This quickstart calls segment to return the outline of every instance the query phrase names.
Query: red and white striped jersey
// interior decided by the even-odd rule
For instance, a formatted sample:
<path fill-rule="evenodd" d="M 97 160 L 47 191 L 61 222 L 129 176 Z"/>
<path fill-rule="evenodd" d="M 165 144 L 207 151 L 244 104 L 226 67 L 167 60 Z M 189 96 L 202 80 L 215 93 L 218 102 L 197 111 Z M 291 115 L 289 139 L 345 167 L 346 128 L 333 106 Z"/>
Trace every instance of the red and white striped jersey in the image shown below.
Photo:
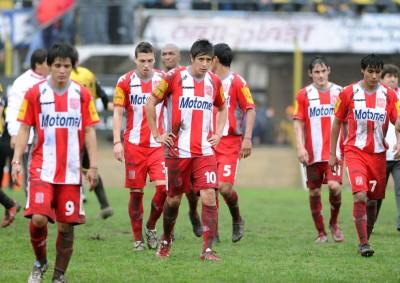
<path fill-rule="evenodd" d="M 153 72 L 153 76 L 147 80 L 143 80 L 133 71 L 128 72 L 119 78 L 115 89 L 114 100 L 114 105 L 117 106 L 124 107 L 127 113 L 126 126 L 124 134 L 124 140 L 136 145 L 147 147 L 161 147 L 162 145 L 155 141 L 148 126 L 146 115 L 144 107 L 153 90 L 160 82 L 162 78 L 162 73 L 155 70 Z M 156 113 L 158 129 L 161 134 L 164 130 L 164 105 L 161 103 L 156 106 Z"/>
<path fill-rule="evenodd" d="M 81 184 L 81 155 L 84 144 L 84 131 L 85 127 L 93 125 L 99 122 L 99 118 L 92 97 L 87 89 L 71 81 L 64 91 L 56 94 L 47 80 L 36 85 L 27 92 L 20 109 L 18 117 L 18 121 L 34 127 L 37 133 L 37 142 L 32 153 L 32 158 L 30 166 L 30 173 L 32 178 L 39 178 L 44 181 L 55 184 Z"/>
<path fill-rule="evenodd" d="M 385 136 L 387 129 L 389 120 L 394 124 L 399 113 L 399 103 L 395 93 L 393 90 L 381 84 L 378 85 L 376 91 L 372 93 L 367 93 L 361 85 L 361 81 L 352 85 L 346 87 L 341 93 L 337 101 L 335 108 L 335 115 L 337 119 L 348 122 L 348 134 L 345 143 L 345 148 L 356 147 L 368 153 L 378 153 L 385 152 L 387 148 L 385 140 Z"/>
<path fill-rule="evenodd" d="M 173 149 L 167 149 L 167 157 L 173 157 L 186 158 L 213 155 L 214 151 L 208 140 L 214 132 L 213 121 L 213 106 L 220 107 L 224 105 L 225 100 L 220 79 L 214 74 L 210 72 L 206 73 L 204 78 L 200 80 L 193 77 L 187 67 L 179 67 L 167 73 L 153 94 L 158 100 L 162 100 L 166 99 L 167 117 L 167 131 L 173 133 L 177 138 Z"/>
<path fill-rule="evenodd" d="M 312 84 L 311 84 L 300 90 L 297 96 L 295 109 L 293 115 L 293 119 L 303 120 L 305 126 L 305 147 L 309 155 L 309 164 L 324 161 L 329 161 L 331 135 L 331 131 L 334 114 L 334 107 L 337 99 L 342 89 L 341 87 L 331 82 L 329 89 L 323 90 L 318 89 Z M 341 156 L 339 143 L 337 150 L 337 157 Z"/>
<path fill-rule="evenodd" d="M 223 132 L 223 136 L 234 135 L 243 135 L 243 123 L 247 109 L 254 109 L 255 105 L 250 91 L 248 86 L 245 80 L 239 75 L 235 73 L 231 72 L 222 80 L 222 84 L 226 101 L 227 110 L 228 114 L 227 120 Z"/>

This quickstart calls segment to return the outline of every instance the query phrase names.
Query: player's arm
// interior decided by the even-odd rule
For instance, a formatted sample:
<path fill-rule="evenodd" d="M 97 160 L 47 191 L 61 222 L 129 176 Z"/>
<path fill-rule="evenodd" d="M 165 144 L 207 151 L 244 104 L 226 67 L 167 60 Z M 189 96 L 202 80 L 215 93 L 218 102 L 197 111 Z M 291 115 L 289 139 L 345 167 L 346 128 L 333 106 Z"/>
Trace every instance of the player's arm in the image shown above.
<path fill-rule="evenodd" d="M 395 103 L 392 112 L 393 110 L 393 117 L 397 117 L 395 119 L 395 124 L 394 122 L 395 128 L 396 137 L 397 141 L 394 150 L 394 157 L 396 160 L 400 159 L 400 101 L 398 100 L 396 95 L 394 95 L 395 101 Z"/>
<path fill-rule="evenodd" d="M 224 102 L 221 105 L 217 107 L 216 126 L 216 130 L 215 132 L 208 140 L 212 146 L 214 146 L 218 144 L 222 136 L 224 127 L 226 123 L 227 117 L 227 108 L 224 100 Z"/>
<path fill-rule="evenodd" d="M 157 104 L 161 103 L 163 101 L 158 99 L 155 95 L 151 95 L 148 100 L 145 106 L 146 117 L 151 133 L 156 141 L 160 143 L 164 144 L 170 147 L 174 145 L 174 138 L 176 138 L 176 136 L 172 133 L 165 133 L 161 135 L 160 134 L 158 130 L 156 118 L 156 108 Z"/>
<path fill-rule="evenodd" d="M 254 108 L 248 108 L 246 112 L 246 125 L 245 132 L 242 143 L 240 155 L 240 158 L 246 158 L 251 155 L 252 145 L 252 134 L 255 121 L 255 117 L 256 113 Z"/>
<path fill-rule="evenodd" d="M 335 117 L 332 124 L 331 134 L 330 147 L 330 152 L 329 165 L 332 171 L 336 173 L 336 170 L 339 165 L 338 157 L 336 156 L 336 152 L 339 135 L 344 121 L 347 121 L 348 106 L 347 102 L 347 98 L 350 93 L 348 92 L 353 89 L 350 87 L 344 89 L 340 94 L 336 102 L 334 112 Z"/>
<path fill-rule="evenodd" d="M 109 99 L 104 89 L 98 80 L 96 80 L 96 96 L 100 98 L 103 104 L 104 109 L 108 110 L 109 111 L 113 111 L 113 103 L 109 101 Z"/>
<path fill-rule="evenodd" d="M 16 139 L 20 125 L 21 124 L 17 120 L 18 113 L 24 96 L 19 93 L 23 91 L 18 90 L 16 85 L 14 83 L 8 95 L 8 103 L 6 116 L 7 128 L 11 138 L 10 140 L 10 144 L 11 148 L 14 148 L 16 143 Z"/>
<path fill-rule="evenodd" d="M 114 105 L 113 116 L 113 141 L 114 147 L 113 152 L 114 150 L 114 156 L 117 160 L 122 162 L 124 159 L 124 155 L 123 146 L 121 140 L 121 134 L 124 108 L 121 106 Z"/>
<path fill-rule="evenodd" d="M 305 140 L 305 124 L 303 120 L 298 119 L 294 119 L 293 122 L 295 134 L 297 154 L 299 162 L 305 165 L 307 165 L 309 160 L 309 156 L 304 144 Z"/>
<path fill-rule="evenodd" d="M 22 156 L 24 152 L 28 142 L 30 131 L 30 127 L 32 127 L 26 124 L 22 123 L 21 124 L 18 133 L 16 137 L 16 141 L 14 149 L 14 153 L 13 158 L 11 162 L 12 168 L 12 178 L 13 182 L 19 185 L 19 181 L 18 176 L 21 171 L 21 166 Z"/>
<path fill-rule="evenodd" d="M 90 165 L 86 175 L 88 180 L 90 184 L 90 190 L 93 190 L 97 184 L 98 180 L 98 175 L 97 158 L 96 154 L 97 150 L 97 146 L 96 133 L 94 126 L 87 126 L 84 130 L 84 139 L 85 145 L 89 159 L 89 163 Z"/>

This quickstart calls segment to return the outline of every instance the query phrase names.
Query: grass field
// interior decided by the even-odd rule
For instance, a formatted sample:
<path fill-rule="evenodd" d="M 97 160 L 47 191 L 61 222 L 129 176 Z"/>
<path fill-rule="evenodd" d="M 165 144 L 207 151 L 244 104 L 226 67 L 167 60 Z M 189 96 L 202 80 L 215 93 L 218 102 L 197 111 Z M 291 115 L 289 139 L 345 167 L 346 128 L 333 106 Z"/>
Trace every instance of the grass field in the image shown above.
<path fill-rule="evenodd" d="M 115 212 L 114 216 L 104 221 L 97 219 L 98 205 L 93 193 L 87 193 L 88 201 L 85 207 L 87 216 L 87 224 L 77 227 L 76 232 L 74 251 L 67 275 L 68 282 L 105 282 L 109 283 L 120 282 L 400 282 L 399 256 L 400 250 L 400 234 L 395 229 L 395 205 L 393 199 L 393 191 L 389 191 L 371 242 L 376 252 L 372 258 L 363 258 L 356 253 L 357 242 L 351 214 L 351 193 L 344 192 L 341 218 L 341 223 L 346 239 L 343 244 L 335 244 L 330 237 L 328 244 L 318 245 L 312 243 L 316 235 L 309 211 L 307 193 L 298 189 L 273 189 L 265 190 L 241 188 L 239 193 L 242 213 L 246 221 L 246 235 L 239 243 L 231 243 L 231 220 L 224 202 L 220 212 L 220 232 L 221 242 L 214 247 L 224 261 L 218 263 L 200 262 L 198 258 L 202 240 L 193 236 L 187 214 L 187 202 L 183 200 L 175 231 L 176 237 L 170 259 L 163 261 L 156 259 L 154 250 L 149 250 L 139 253 L 132 252 L 132 238 L 127 211 L 128 193 L 122 189 L 111 189 L 107 191 Z M 29 240 L 27 222 L 20 213 L 12 227 L 0 230 L 0 283 L 26 282 L 34 260 Z M 48 254 L 51 267 L 54 262 L 56 229 L 55 225 L 49 225 Z M 149 188 L 145 194 L 145 209 L 146 219 L 153 190 Z M 325 216 L 329 216 L 326 190 L 323 195 Z M 23 203 L 24 197 L 22 191 L 9 194 Z M 44 282 L 50 282 L 52 269 L 48 270 Z M 157 230 L 161 232 L 161 220 Z"/>

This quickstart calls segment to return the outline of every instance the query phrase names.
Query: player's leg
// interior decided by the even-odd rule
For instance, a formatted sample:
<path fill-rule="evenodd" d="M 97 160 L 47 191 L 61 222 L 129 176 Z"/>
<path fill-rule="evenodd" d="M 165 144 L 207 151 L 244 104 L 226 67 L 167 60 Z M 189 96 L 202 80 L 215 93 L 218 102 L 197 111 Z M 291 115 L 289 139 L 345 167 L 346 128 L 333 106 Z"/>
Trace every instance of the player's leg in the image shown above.
<path fill-rule="evenodd" d="M 394 171 L 394 166 L 396 165 L 396 161 L 387 161 L 386 164 L 386 175 L 385 190 L 387 186 L 387 183 L 389 179 L 391 173 L 393 174 L 393 179 L 394 177 L 394 173 L 392 173 L 393 169 Z M 378 217 L 383 201 L 383 199 L 379 199 L 378 201 L 377 199 L 376 217 L 375 223 L 377 221 Z M 371 234 L 373 232 L 372 230 Z M 396 183 L 395 184 L 396 186 Z"/>
<path fill-rule="evenodd" d="M 134 251 L 141 251 L 145 249 L 142 232 L 143 220 L 143 189 L 146 183 L 147 172 L 146 159 L 145 153 L 141 149 L 140 147 L 133 145 L 126 141 L 124 144 L 125 170 L 125 187 L 130 189 L 130 196 L 128 206 L 128 210 L 134 241 Z"/>
<path fill-rule="evenodd" d="M 392 171 L 394 182 L 394 190 L 395 198 L 397 209 L 397 219 L 396 226 L 398 231 L 400 231 L 400 161 L 396 161 Z"/>
<path fill-rule="evenodd" d="M 31 243 L 35 257 L 35 262 L 33 266 L 32 271 L 27 282 L 42 282 L 43 276 L 48 267 L 46 241 L 47 243 L 47 234 L 48 230 L 47 228 L 48 220 L 54 222 L 55 216 L 54 210 L 52 206 L 54 195 L 54 190 L 53 185 L 37 180 L 31 181 L 30 179 L 28 189 L 29 187 L 28 193 L 27 206 L 24 215 L 25 217 L 30 218 L 29 225 L 29 231 Z"/>
<path fill-rule="evenodd" d="M 52 278 L 53 282 L 65 282 L 64 275 L 66 272 L 73 252 L 74 234 L 74 225 L 82 224 L 85 223 L 85 213 L 83 209 L 83 203 L 80 185 L 56 185 L 55 190 L 55 204 L 56 218 L 58 224 L 56 246 L 56 257 L 54 267 L 53 277 Z"/>
<path fill-rule="evenodd" d="M 355 227 L 359 242 L 358 250 L 361 255 L 367 257 L 373 255 L 374 251 L 369 244 L 367 232 L 367 205 L 368 179 L 367 166 L 366 164 L 367 160 L 364 153 L 360 151 L 348 151 L 345 153 L 348 170 L 348 173 L 353 195 L 353 218 Z"/>
<path fill-rule="evenodd" d="M 149 152 L 147 161 L 149 170 L 150 181 L 155 183 L 155 191 L 151 203 L 151 207 L 149 217 L 146 224 L 145 231 L 147 243 L 150 249 L 156 249 L 158 245 L 158 240 L 156 230 L 156 223 L 160 217 L 163 211 L 165 200 L 167 196 L 166 192 L 165 173 L 165 161 L 164 157 L 163 148 L 151 148 L 146 150 Z"/>
<path fill-rule="evenodd" d="M 169 257 L 172 244 L 172 239 L 175 223 L 178 215 L 180 203 L 185 186 L 189 184 L 190 170 L 190 165 L 191 159 L 189 158 L 184 159 L 176 158 L 166 158 L 165 163 L 167 179 L 167 197 L 164 204 L 163 213 L 163 234 L 160 240 L 160 244 L 155 256 L 159 258 L 167 258 Z"/>
<path fill-rule="evenodd" d="M 341 187 L 343 167 L 341 162 L 337 168 L 336 172 L 332 172 L 328 164 L 326 164 L 326 177 L 329 190 L 330 215 L 329 226 L 332 236 L 335 242 L 341 242 L 344 240 L 344 236 L 338 224 L 338 218 L 340 210 L 341 204 Z"/>
<path fill-rule="evenodd" d="M 2 204 L 5 208 L 5 214 L 1 224 L 1 227 L 6 227 L 10 225 L 14 220 L 16 215 L 19 211 L 21 207 L 19 204 L 7 196 L 1 188 L 0 189 L 0 204 Z"/>
<path fill-rule="evenodd" d="M 216 236 L 218 219 L 218 210 L 216 202 L 216 197 L 218 185 L 217 182 L 217 168 L 216 159 L 214 155 L 210 156 L 206 156 L 193 159 L 192 168 L 192 175 L 193 187 L 196 192 L 200 191 L 200 197 L 202 204 L 202 214 L 203 236 L 203 240 L 202 251 L 200 257 L 201 260 L 208 260 L 215 261 L 220 259 L 215 253 L 212 248 L 213 240 Z"/>
<path fill-rule="evenodd" d="M 189 218 L 192 226 L 193 232 L 197 237 L 201 237 L 202 235 L 202 228 L 201 221 L 199 215 L 197 211 L 198 201 L 199 197 L 198 196 L 194 191 L 192 187 L 190 187 L 190 188 L 186 190 L 185 194 L 188 201 L 189 213 Z"/>
<path fill-rule="evenodd" d="M 322 213 L 321 188 L 322 183 L 324 178 L 323 171 L 320 163 L 316 163 L 308 166 L 306 168 L 307 181 L 306 183 L 309 190 L 309 204 L 312 217 L 314 224 L 318 234 L 315 240 L 316 243 L 323 243 L 327 242 L 327 234 L 325 230 L 324 219 Z"/>

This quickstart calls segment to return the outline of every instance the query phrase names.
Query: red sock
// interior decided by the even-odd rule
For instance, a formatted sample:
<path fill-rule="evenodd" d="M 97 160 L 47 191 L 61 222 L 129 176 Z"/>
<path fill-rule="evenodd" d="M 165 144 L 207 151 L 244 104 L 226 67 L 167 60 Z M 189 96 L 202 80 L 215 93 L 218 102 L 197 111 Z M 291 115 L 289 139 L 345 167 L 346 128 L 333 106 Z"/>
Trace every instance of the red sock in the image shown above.
<path fill-rule="evenodd" d="M 37 227 L 31 222 L 33 221 L 29 221 L 29 227 L 31 242 L 36 258 L 41 264 L 43 264 L 47 262 L 46 244 L 47 234 L 47 225 L 46 225 L 42 227 Z"/>
<path fill-rule="evenodd" d="M 179 205 L 175 207 L 169 205 L 167 201 L 165 201 L 163 213 L 163 229 L 164 231 L 162 239 L 167 241 L 170 242 L 177 216 L 178 216 L 179 209 Z"/>
<path fill-rule="evenodd" d="M 366 207 L 366 203 L 361 201 L 357 202 L 354 202 L 353 207 L 353 217 L 356 230 L 359 240 L 359 244 L 364 244 L 368 243 L 367 230 L 367 222 Z"/>
<path fill-rule="evenodd" d="M 164 185 L 160 185 L 155 187 L 155 193 L 152 200 L 151 206 L 151 210 L 148 221 L 147 222 L 147 228 L 152 230 L 156 228 L 155 227 L 157 221 L 161 215 L 163 211 L 164 203 L 167 195 L 166 194 L 166 186 Z"/>
<path fill-rule="evenodd" d="M 72 230 L 68 232 L 64 232 L 58 231 L 57 239 L 56 244 L 56 258 L 55 265 L 54 267 L 57 272 L 62 274 L 66 271 L 73 252 L 74 230 Z"/>
<path fill-rule="evenodd" d="M 241 219 L 238 202 L 238 196 L 236 191 L 234 190 L 232 190 L 230 195 L 226 197 L 224 195 L 224 199 L 229 209 L 234 223 L 237 223 L 241 221 Z"/>
<path fill-rule="evenodd" d="M 208 248 L 212 248 L 212 243 L 214 238 L 216 234 L 216 229 L 218 218 L 218 210 L 216 206 L 208 206 L 203 204 L 202 207 L 202 213 L 203 235 L 203 251 L 204 251 Z"/>
<path fill-rule="evenodd" d="M 128 208 L 129 215 L 131 220 L 131 226 L 135 241 L 143 241 L 142 232 L 143 210 L 143 192 L 130 192 L 130 198 Z"/>
<path fill-rule="evenodd" d="M 319 233 L 323 233 L 326 234 L 324 226 L 324 220 L 322 214 L 322 209 L 321 196 L 319 195 L 317 196 L 310 196 L 309 199 L 310 207 L 315 226 Z"/>
<path fill-rule="evenodd" d="M 332 193 L 330 193 L 329 196 L 329 198 L 331 209 L 330 225 L 338 224 L 337 223 L 338 217 L 341 205 L 341 193 L 340 193 L 336 195 Z"/>

